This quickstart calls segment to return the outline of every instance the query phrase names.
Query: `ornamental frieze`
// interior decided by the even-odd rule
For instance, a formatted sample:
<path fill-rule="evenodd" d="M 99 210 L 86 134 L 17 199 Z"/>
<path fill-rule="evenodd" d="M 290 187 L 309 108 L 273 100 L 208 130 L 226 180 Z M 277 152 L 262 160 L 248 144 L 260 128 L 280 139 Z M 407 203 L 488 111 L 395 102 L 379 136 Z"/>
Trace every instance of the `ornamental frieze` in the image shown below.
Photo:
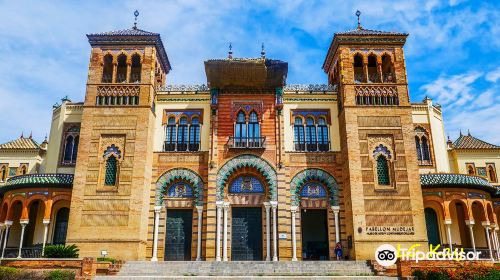
<path fill-rule="evenodd" d="M 289 157 L 289 162 L 296 163 L 323 163 L 328 164 L 335 163 L 336 161 L 336 155 L 334 154 L 309 154 L 302 153 L 298 154 L 290 154 Z"/>

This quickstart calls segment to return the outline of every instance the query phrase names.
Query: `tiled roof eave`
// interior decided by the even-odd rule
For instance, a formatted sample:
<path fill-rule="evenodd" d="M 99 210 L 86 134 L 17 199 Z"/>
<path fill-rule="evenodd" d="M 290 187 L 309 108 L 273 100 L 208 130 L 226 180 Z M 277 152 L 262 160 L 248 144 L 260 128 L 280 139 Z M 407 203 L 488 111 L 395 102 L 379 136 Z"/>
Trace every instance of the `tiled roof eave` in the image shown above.
<path fill-rule="evenodd" d="M 11 177 L 4 185 L 0 187 L 0 195 L 8 191 L 16 189 L 29 187 L 30 188 L 47 188 L 47 187 L 71 189 L 73 184 L 74 174 L 62 174 L 30 174 Z"/>
<path fill-rule="evenodd" d="M 488 192 L 493 195 L 500 193 L 500 189 L 497 187 L 492 185 L 485 179 L 481 177 L 462 174 L 444 173 L 438 173 L 434 174 L 421 174 L 420 179 L 422 188 L 464 188 L 479 189 Z"/>

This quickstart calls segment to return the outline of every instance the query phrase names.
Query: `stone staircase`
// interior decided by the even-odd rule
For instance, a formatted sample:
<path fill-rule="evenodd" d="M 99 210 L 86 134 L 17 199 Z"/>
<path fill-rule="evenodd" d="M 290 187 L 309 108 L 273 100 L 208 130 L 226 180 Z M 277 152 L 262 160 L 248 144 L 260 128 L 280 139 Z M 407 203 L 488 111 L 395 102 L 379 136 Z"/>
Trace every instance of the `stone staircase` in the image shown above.
<path fill-rule="evenodd" d="M 375 279 L 379 280 L 384 279 L 397 279 L 388 277 L 375 276 L 373 270 L 366 261 L 317 261 L 291 262 L 287 261 L 273 262 L 256 261 L 204 262 L 160 262 L 138 261 L 130 261 L 123 264 L 119 273 L 115 276 L 98 276 L 94 278 L 98 280 L 129 279 L 210 279 L 294 279 L 298 280 L 307 279 Z"/>

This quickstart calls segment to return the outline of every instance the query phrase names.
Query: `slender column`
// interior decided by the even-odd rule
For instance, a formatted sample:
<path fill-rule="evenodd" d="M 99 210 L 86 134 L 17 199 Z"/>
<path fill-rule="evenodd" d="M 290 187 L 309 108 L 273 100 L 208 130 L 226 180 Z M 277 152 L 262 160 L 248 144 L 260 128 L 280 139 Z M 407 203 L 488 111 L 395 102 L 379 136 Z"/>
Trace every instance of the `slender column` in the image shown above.
<path fill-rule="evenodd" d="M 7 243 L 8 236 L 10 227 L 13 223 L 13 221 L 7 220 L 4 222 L 5 228 L 5 234 L 3 242 L 3 246 L 2 250 L 1 259 L 5 258 L 4 257 L 5 250 Z"/>
<path fill-rule="evenodd" d="M 221 217 L 222 213 L 223 201 L 217 201 L 216 204 L 216 250 L 216 261 L 221 261 L 220 250 L 221 229 Z"/>
<path fill-rule="evenodd" d="M 470 235 L 471 241 L 473 248 L 474 253 L 476 253 L 475 239 L 474 238 L 473 227 L 475 223 L 475 221 L 473 220 L 466 220 L 465 222 L 467 226 L 468 224 Z"/>
<path fill-rule="evenodd" d="M 296 212 L 298 209 L 298 207 L 296 206 L 291 206 L 291 215 L 292 233 L 292 261 L 297 261 L 296 246 Z"/>
<path fill-rule="evenodd" d="M 367 83 L 369 82 L 368 67 L 368 66 L 367 62 L 363 62 L 363 68 L 364 78 L 365 76 L 364 82 Z"/>
<path fill-rule="evenodd" d="M 159 227 L 160 215 L 162 206 L 155 206 L 154 209 L 154 227 L 153 246 L 153 252 L 152 256 L 151 261 L 158 261 L 157 255 L 158 247 L 158 237 Z"/>
<path fill-rule="evenodd" d="M 278 202 L 276 201 L 271 201 L 270 203 L 272 208 L 273 222 L 273 261 L 278 261 L 277 250 L 277 210 Z"/>
<path fill-rule="evenodd" d="M 489 250 L 490 256 L 491 259 L 494 260 L 493 255 L 491 243 L 490 233 L 489 229 L 490 225 L 490 222 L 488 221 L 483 221 L 482 224 L 485 229 L 485 232 L 487 241 L 487 245 Z"/>
<path fill-rule="evenodd" d="M 4 223 L 0 223 L 0 250 L 2 247 L 2 243 L 4 235 L 5 230 L 3 229 L 5 228 Z"/>
<path fill-rule="evenodd" d="M 20 220 L 21 227 L 21 234 L 19 246 L 18 257 L 16 258 L 21 258 L 22 246 L 24 237 L 25 229 L 26 225 L 30 222 L 29 221 L 28 219 L 24 220 Z"/>
<path fill-rule="evenodd" d="M 113 68 L 112 79 L 112 83 L 116 83 L 117 81 L 117 63 L 113 63 Z"/>
<path fill-rule="evenodd" d="M 201 261 L 201 256 L 202 230 L 202 220 L 203 210 L 203 206 L 196 206 L 197 210 L 198 218 L 198 224 L 197 243 L 197 256 L 196 261 Z"/>
<path fill-rule="evenodd" d="M 270 208 L 271 206 L 269 202 L 264 202 L 264 204 L 266 212 L 266 261 L 270 261 L 271 259 L 271 237 L 270 230 L 271 232 L 270 221 Z"/>
<path fill-rule="evenodd" d="M 126 78 L 125 76 L 126 81 L 125 81 L 126 83 L 130 83 L 131 79 L 131 62 L 127 62 L 127 69 Z"/>
<path fill-rule="evenodd" d="M 224 227 L 223 232 L 223 261 L 228 261 L 227 252 L 227 229 L 228 215 L 228 211 L 230 203 L 229 202 L 225 202 L 223 206 L 224 215 L 223 226 Z"/>
<path fill-rule="evenodd" d="M 377 71 L 379 79 L 379 82 L 383 83 L 383 76 L 382 69 L 381 65 L 383 64 L 377 62 Z"/>
<path fill-rule="evenodd" d="M 444 222 L 446 227 L 448 240 L 449 244 L 450 251 L 454 250 L 453 249 L 452 244 L 451 227 L 452 221 L 450 220 L 445 220 L 445 222 Z"/>
<path fill-rule="evenodd" d="M 42 256 L 44 255 L 44 251 L 47 240 L 48 230 L 48 226 L 50 223 L 50 219 L 43 219 L 44 231 L 43 241 L 42 250 Z"/>
<path fill-rule="evenodd" d="M 336 245 L 339 241 L 340 243 L 340 227 L 339 218 L 340 206 L 331 206 L 331 208 L 334 214 L 335 230 Z"/>
<path fill-rule="evenodd" d="M 498 237 L 498 233 L 497 232 L 499 229 L 498 225 L 493 229 L 494 235 L 494 239 L 496 243 L 497 253 L 497 260 L 500 260 L 500 245 Z"/>

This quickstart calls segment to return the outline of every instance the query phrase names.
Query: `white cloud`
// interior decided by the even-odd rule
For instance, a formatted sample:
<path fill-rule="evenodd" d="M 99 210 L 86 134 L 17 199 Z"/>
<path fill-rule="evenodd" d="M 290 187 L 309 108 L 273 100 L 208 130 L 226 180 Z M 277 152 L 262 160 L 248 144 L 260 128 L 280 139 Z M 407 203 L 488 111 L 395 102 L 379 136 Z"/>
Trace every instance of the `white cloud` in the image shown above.
<path fill-rule="evenodd" d="M 492 82 L 492 83 L 496 83 L 500 78 L 500 67 L 499 67 L 494 70 L 486 74 L 486 80 Z"/>
<path fill-rule="evenodd" d="M 500 121 L 500 97 L 497 93 L 500 87 L 498 84 L 489 84 L 489 88 L 483 91 L 480 90 L 482 84 L 489 76 L 479 72 L 468 72 L 463 74 L 451 75 L 441 75 L 434 81 L 425 85 L 420 88 L 424 93 L 434 99 L 437 103 L 441 104 L 445 121 L 445 125 L 447 133 L 454 138 L 462 131 L 470 130 L 472 135 L 489 142 L 498 144 L 500 136 L 500 130 L 495 129 Z"/>

